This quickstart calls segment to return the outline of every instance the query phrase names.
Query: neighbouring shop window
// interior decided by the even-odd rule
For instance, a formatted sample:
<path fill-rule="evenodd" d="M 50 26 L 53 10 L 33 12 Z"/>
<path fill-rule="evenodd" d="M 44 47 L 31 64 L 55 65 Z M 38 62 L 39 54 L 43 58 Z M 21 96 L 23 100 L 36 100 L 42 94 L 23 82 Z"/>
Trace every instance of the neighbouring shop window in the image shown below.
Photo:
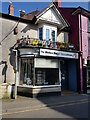
<path fill-rule="evenodd" d="M 34 68 L 33 63 L 33 59 L 21 59 L 21 64 L 20 77 L 20 84 L 32 85 L 33 83 L 33 66 Z"/>
<path fill-rule="evenodd" d="M 43 28 L 41 28 L 43 27 L 39 28 L 39 39 L 42 40 L 43 38 Z"/>
<path fill-rule="evenodd" d="M 87 86 L 90 86 L 90 68 L 87 72 Z"/>
<path fill-rule="evenodd" d="M 59 69 L 57 68 L 36 68 L 35 70 L 36 84 L 34 84 L 38 86 L 41 85 L 39 86 L 44 85 L 59 85 L 60 84 L 59 79 Z"/>
<path fill-rule="evenodd" d="M 50 30 L 48 29 L 46 29 L 46 40 L 49 40 L 50 38 Z"/>

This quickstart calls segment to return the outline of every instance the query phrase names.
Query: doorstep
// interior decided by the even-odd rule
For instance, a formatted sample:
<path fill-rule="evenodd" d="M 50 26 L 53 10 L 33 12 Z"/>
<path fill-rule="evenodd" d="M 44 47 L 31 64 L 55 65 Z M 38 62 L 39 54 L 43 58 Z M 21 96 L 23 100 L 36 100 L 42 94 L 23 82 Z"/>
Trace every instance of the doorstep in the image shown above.
<path fill-rule="evenodd" d="M 61 90 L 61 94 L 62 96 L 67 95 L 74 95 L 75 93 L 75 95 L 79 93 L 69 90 Z"/>

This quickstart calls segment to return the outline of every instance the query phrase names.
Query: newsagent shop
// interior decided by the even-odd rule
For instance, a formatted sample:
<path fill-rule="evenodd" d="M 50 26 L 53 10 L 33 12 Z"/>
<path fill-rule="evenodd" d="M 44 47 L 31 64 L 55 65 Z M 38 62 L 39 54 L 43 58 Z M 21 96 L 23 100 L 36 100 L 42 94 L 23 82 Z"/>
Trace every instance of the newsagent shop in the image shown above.
<path fill-rule="evenodd" d="M 64 90 L 70 90 L 76 92 L 77 90 L 77 68 L 78 56 L 78 52 L 66 51 L 60 51 L 53 49 L 39 48 L 35 48 L 33 49 L 29 47 L 30 48 L 24 47 L 18 49 L 19 53 L 19 74 L 18 89 L 18 94 L 27 95 L 37 96 L 37 95 L 45 93 L 45 94 L 52 93 L 57 93 L 61 94 L 61 91 Z"/>

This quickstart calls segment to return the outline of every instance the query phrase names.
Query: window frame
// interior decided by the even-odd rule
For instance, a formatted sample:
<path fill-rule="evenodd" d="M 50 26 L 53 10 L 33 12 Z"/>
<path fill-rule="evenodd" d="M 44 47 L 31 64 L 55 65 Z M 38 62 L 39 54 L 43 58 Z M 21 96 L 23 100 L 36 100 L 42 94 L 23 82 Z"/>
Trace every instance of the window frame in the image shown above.
<path fill-rule="evenodd" d="M 43 39 L 43 27 L 39 27 L 39 40 L 42 40 Z M 40 36 L 40 30 L 41 28 L 42 32 L 41 34 L 42 36 Z M 40 37 L 41 37 L 41 38 L 40 39 Z"/>
<path fill-rule="evenodd" d="M 56 40 L 56 34 L 55 30 L 52 29 L 51 31 L 51 39 L 54 43 Z M 54 41 L 53 38 L 53 34 L 52 36 L 53 33 L 52 32 L 54 32 Z"/>
<path fill-rule="evenodd" d="M 46 40 L 49 40 L 50 38 L 50 29 L 48 28 L 47 27 L 45 33 L 46 31 Z M 48 29 L 48 33 L 47 31 Z"/>
<path fill-rule="evenodd" d="M 90 42 L 90 38 L 88 38 L 88 56 L 90 56 L 90 47 L 89 46 Z"/>
<path fill-rule="evenodd" d="M 52 38 L 51 33 L 53 29 L 55 32 L 55 41 L 57 41 L 57 26 L 55 26 L 47 24 L 40 24 L 42 25 L 38 25 L 38 37 L 39 41 L 41 38 L 39 36 L 39 31 L 41 27 L 43 31 L 42 34 L 42 40 L 47 40 L 46 35 L 46 29 L 49 29 L 49 40 L 50 38 L 52 42 L 52 40 L 51 36 Z"/>
<path fill-rule="evenodd" d="M 90 18 L 88 18 L 88 32 L 90 32 Z"/>

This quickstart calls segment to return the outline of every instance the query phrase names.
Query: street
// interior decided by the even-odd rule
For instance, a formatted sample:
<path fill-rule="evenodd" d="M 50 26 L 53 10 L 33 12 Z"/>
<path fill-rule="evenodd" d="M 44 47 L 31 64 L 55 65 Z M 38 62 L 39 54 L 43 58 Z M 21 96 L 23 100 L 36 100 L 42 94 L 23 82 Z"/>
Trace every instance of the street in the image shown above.
<path fill-rule="evenodd" d="M 55 98 L 53 97 L 49 97 L 49 99 L 47 96 L 47 101 L 45 97 L 41 98 L 34 98 L 36 99 L 30 98 L 32 99 L 26 98 L 30 100 L 27 101 L 26 99 L 27 104 L 26 105 L 24 104 L 23 106 L 21 105 L 17 106 L 19 105 L 12 104 L 15 106 L 10 106 L 10 108 L 6 109 L 4 105 L 3 106 L 3 112 L 2 117 L 5 118 L 76 118 L 74 119 L 83 118 L 88 118 L 89 109 L 88 107 L 90 102 L 88 98 L 88 95 L 76 95 L 72 96 L 60 96 L 62 97 L 56 96 Z M 32 105 L 28 103 L 30 102 L 28 101 L 33 101 L 32 104 Z M 55 100 L 51 101 L 51 99 L 53 98 L 55 99 L 56 98 L 56 103 Z M 16 101 L 19 103 L 19 100 Z M 9 102 L 8 100 L 7 104 Z M 12 101 L 11 104 L 13 103 Z M 50 104 L 50 100 L 51 102 Z M 22 106 L 20 107 L 18 106 Z M 36 100 L 37 99 L 39 100 Z M 22 100 L 21 101 L 22 103 Z M 5 104 L 5 101 L 4 102 Z"/>

